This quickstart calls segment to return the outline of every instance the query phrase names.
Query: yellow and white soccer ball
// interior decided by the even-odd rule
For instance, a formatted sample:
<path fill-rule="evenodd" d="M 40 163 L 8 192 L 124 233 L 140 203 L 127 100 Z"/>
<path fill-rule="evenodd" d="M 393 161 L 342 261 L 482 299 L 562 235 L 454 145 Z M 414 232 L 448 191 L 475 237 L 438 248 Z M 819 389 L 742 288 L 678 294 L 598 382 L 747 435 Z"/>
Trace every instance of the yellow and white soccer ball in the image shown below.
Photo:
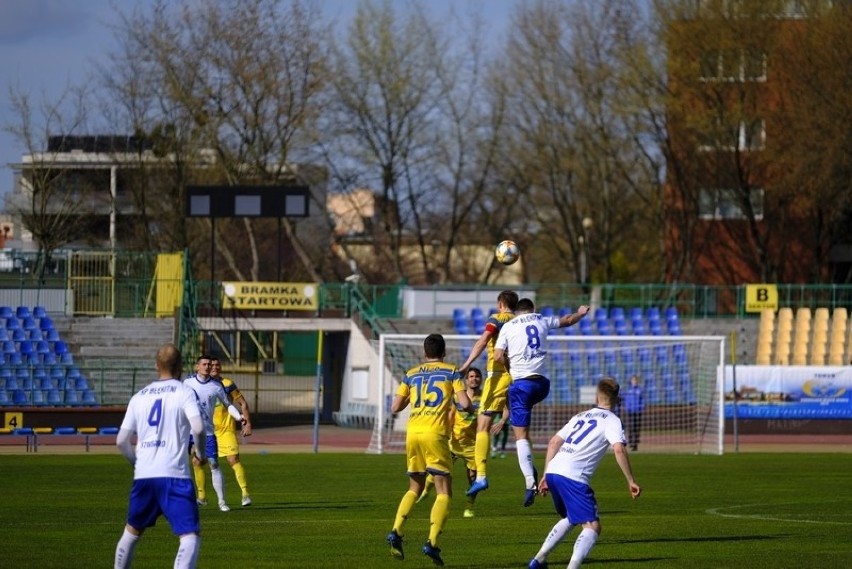
<path fill-rule="evenodd" d="M 511 240 L 504 240 L 497 245 L 495 252 L 495 256 L 497 261 L 505 265 L 510 265 L 516 262 L 520 257 L 520 250 L 517 244 Z"/>

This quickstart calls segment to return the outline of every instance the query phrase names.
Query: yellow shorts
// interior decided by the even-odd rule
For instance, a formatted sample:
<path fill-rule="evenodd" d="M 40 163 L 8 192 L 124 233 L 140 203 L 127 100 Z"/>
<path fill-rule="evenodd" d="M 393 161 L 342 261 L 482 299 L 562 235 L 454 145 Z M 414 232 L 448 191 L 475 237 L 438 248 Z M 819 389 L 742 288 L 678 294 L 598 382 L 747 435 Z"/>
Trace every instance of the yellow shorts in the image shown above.
<path fill-rule="evenodd" d="M 484 382 L 482 395 L 480 402 L 479 414 L 484 414 L 488 415 L 501 414 L 506 406 L 508 389 L 511 382 L 511 378 L 510 374 L 505 372 L 493 373 L 489 372 Z"/>
<path fill-rule="evenodd" d="M 475 440 L 467 440 L 461 441 L 451 438 L 450 441 L 450 450 L 453 458 L 460 458 L 464 460 L 466 468 L 469 470 L 476 471 L 475 452 Z"/>
<path fill-rule="evenodd" d="M 234 456 L 239 454 L 239 446 L 236 431 L 231 430 L 224 432 L 217 432 L 216 435 L 218 450 L 218 456 L 221 457 Z"/>
<path fill-rule="evenodd" d="M 425 433 L 408 433 L 406 439 L 407 470 L 408 474 L 423 474 L 427 473 L 438 474 L 450 474 L 452 463 L 448 436 L 439 433 L 427 432 Z"/>

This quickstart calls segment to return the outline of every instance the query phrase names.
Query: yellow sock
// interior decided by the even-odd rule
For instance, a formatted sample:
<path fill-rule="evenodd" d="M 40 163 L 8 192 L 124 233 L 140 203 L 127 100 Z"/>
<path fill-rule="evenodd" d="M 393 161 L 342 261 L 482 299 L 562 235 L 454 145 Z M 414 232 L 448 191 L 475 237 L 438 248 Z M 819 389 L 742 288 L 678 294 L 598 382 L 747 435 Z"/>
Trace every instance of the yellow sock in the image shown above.
<path fill-rule="evenodd" d="M 446 494 L 439 494 L 436 499 L 431 511 L 430 520 L 429 540 L 433 547 L 438 547 L 438 536 L 442 533 L 444 525 L 449 514 L 450 497 Z"/>
<path fill-rule="evenodd" d="M 488 430 L 484 431 L 479 431 L 476 433 L 475 452 L 475 457 L 477 476 L 479 478 L 486 476 L 486 464 L 490 447 L 490 436 Z"/>
<path fill-rule="evenodd" d="M 418 496 L 417 494 L 410 490 L 404 495 L 399 505 L 394 522 L 393 528 L 400 536 L 404 535 L 404 525 L 409 515 L 413 508 Z"/>
<path fill-rule="evenodd" d="M 204 469 L 202 466 L 196 465 L 193 462 L 193 469 L 197 492 L 198 499 L 204 500 L 206 496 L 206 489 L 205 487 L 206 481 Z"/>
<path fill-rule="evenodd" d="M 244 468 L 241 462 L 235 462 L 232 466 L 236 479 L 241 490 L 243 496 L 248 495 L 247 484 Z"/>

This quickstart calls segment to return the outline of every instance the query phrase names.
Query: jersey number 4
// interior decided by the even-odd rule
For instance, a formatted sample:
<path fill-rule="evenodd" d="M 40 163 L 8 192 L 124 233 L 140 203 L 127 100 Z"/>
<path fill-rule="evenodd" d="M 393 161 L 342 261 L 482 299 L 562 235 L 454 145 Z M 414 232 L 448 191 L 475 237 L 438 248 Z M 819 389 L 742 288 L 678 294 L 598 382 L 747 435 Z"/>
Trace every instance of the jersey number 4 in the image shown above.
<path fill-rule="evenodd" d="M 155 427 L 159 425 L 161 421 L 162 417 L 162 399 L 157 399 L 153 404 L 149 412 L 147 419 L 148 424 Z"/>
<path fill-rule="evenodd" d="M 587 423 L 580 419 L 570 434 L 565 440 L 565 443 L 570 444 L 578 444 L 592 432 L 597 426 L 597 420 L 591 419 Z M 585 430 L 582 429 L 586 426 Z"/>

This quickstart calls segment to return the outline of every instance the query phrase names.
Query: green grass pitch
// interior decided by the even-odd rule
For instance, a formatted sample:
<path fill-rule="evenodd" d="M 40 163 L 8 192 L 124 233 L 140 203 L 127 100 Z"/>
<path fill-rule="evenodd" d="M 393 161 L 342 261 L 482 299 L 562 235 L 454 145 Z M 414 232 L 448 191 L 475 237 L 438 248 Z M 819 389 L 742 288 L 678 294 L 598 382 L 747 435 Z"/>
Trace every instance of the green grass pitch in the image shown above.
<path fill-rule="evenodd" d="M 612 456 L 606 456 L 593 482 L 599 502 L 603 533 L 585 565 L 603 568 L 852 568 L 852 454 L 748 454 L 717 456 L 636 454 L 632 456 L 635 473 L 645 492 L 634 503 Z M 407 486 L 402 456 L 348 454 L 248 454 L 243 457 L 255 505 L 248 508 L 239 507 L 239 492 L 229 466 L 223 466 L 232 513 L 219 513 L 214 500 L 202 510 L 202 542 L 199 566 L 207 568 L 356 567 L 432 567 L 430 560 L 419 552 L 428 532 L 429 503 L 418 504 L 405 532 L 406 560 L 393 560 L 385 542 L 398 502 Z M 132 472 L 120 455 L 0 455 L 0 477 L 3 481 L 0 520 L 4 543 L 0 566 L 12 568 L 83 568 L 111 566 L 115 545 L 122 529 Z M 447 566 L 465 568 L 525 567 L 556 519 L 549 498 L 539 498 L 531 508 L 522 508 L 522 482 L 514 454 L 504 460 L 490 460 L 491 489 L 480 494 L 474 519 L 463 519 L 464 499 L 461 465 L 457 472 L 450 518 L 440 543 Z M 135 568 L 171 568 L 178 542 L 163 519 L 145 535 L 136 552 Z M 551 567 L 566 566 L 577 529 L 550 556 Z"/>

